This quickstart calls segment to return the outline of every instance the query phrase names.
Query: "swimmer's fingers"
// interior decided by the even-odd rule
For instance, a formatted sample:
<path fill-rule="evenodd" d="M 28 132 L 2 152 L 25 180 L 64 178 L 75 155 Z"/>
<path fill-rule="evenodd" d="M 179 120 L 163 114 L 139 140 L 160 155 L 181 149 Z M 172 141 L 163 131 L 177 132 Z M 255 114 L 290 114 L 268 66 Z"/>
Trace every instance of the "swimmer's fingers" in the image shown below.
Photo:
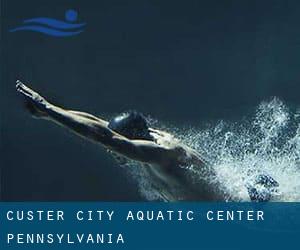
<path fill-rule="evenodd" d="M 162 133 L 161 131 L 155 129 L 149 128 L 149 132 L 151 136 L 155 138 L 158 137 L 165 137 Z"/>
<path fill-rule="evenodd" d="M 44 116 L 45 115 L 40 112 L 43 112 L 47 104 L 48 104 L 46 100 L 36 92 L 31 89 L 21 82 L 22 81 L 17 80 L 16 85 L 16 89 L 21 95 L 25 97 L 26 102 L 26 106 L 29 111 L 31 111 L 31 113 L 38 117 Z"/>
<path fill-rule="evenodd" d="M 174 136 L 169 133 L 164 131 L 163 131 L 151 128 L 149 128 L 149 131 L 153 133 L 155 133 L 161 136 L 166 137 L 172 137 Z"/>
<path fill-rule="evenodd" d="M 157 134 L 163 136 L 167 133 L 165 132 L 163 132 L 163 131 L 151 128 L 149 128 L 149 131 Z"/>
<path fill-rule="evenodd" d="M 45 102 L 44 98 L 21 82 L 22 81 L 17 80 L 16 83 L 16 90 L 28 100 L 33 102 L 36 103 L 43 104 L 41 103 Z"/>
<path fill-rule="evenodd" d="M 154 138 L 158 137 L 157 136 L 157 133 L 152 132 L 148 133 Z"/>
<path fill-rule="evenodd" d="M 16 90 L 20 93 L 25 97 L 28 99 L 30 99 L 34 100 L 39 99 L 41 98 L 39 94 L 34 91 L 21 82 L 22 81 L 17 80 L 16 83 Z"/>
<path fill-rule="evenodd" d="M 159 134 L 159 130 L 153 129 L 154 128 L 149 128 L 149 131 L 152 132 Z"/>
<path fill-rule="evenodd" d="M 33 91 L 20 81 L 18 79 L 16 82 L 16 90 L 25 97 L 28 98 L 32 98 L 33 96 Z"/>

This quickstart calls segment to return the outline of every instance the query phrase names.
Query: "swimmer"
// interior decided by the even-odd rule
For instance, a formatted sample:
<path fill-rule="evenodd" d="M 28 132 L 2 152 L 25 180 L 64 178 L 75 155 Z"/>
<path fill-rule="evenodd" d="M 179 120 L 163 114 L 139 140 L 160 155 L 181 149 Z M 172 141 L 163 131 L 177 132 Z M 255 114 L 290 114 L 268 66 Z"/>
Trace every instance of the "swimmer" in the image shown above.
<path fill-rule="evenodd" d="M 219 187 L 215 172 L 212 166 L 205 161 L 198 152 L 184 144 L 167 132 L 149 127 L 147 119 L 141 114 L 137 112 L 126 112 L 108 121 L 87 113 L 65 109 L 51 104 L 47 100 L 18 80 L 16 86 L 17 91 L 25 98 L 28 110 L 37 118 L 50 120 L 67 128 L 79 135 L 94 142 L 101 144 L 110 151 L 126 159 L 140 162 L 142 167 L 146 168 L 151 175 L 154 185 L 160 190 L 162 199 L 167 201 L 186 200 L 222 201 L 231 199 Z M 210 177 L 194 181 L 189 170 L 190 165 L 196 168 L 204 175 Z"/>

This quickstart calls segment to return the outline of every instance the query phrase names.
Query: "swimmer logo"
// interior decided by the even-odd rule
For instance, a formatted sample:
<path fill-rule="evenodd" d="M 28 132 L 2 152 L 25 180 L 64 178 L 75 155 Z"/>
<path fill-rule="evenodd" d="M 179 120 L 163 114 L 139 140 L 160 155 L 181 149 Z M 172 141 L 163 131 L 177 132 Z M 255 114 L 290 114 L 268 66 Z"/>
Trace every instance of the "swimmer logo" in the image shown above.
<path fill-rule="evenodd" d="M 77 35 L 84 31 L 83 28 L 87 23 L 75 23 L 76 19 L 77 21 L 78 13 L 74 10 L 70 9 L 65 12 L 65 21 L 44 17 L 40 17 L 31 19 L 27 19 L 23 21 L 23 25 L 9 30 L 10 32 L 25 31 L 30 31 L 42 33 L 50 36 L 59 37 L 67 37 Z"/>

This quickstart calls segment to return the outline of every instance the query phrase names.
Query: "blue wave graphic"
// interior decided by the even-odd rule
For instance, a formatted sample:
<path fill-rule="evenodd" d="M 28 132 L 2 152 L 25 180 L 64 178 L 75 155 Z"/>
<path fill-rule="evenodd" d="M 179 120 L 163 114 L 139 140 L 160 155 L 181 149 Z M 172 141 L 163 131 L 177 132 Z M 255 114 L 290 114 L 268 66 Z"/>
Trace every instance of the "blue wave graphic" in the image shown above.
<path fill-rule="evenodd" d="M 86 23 L 73 24 L 58 20 L 50 18 L 46 18 L 40 17 L 41 18 L 36 18 L 25 20 L 24 19 L 23 23 L 35 23 L 40 24 L 47 25 L 52 28 L 63 29 L 71 29 L 83 27 L 85 24 Z"/>
<path fill-rule="evenodd" d="M 51 36 L 60 37 L 73 36 L 83 32 L 83 29 L 79 29 L 86 25 L 85 23 L 71 23 L 76 21 L 77 17 L 77 12 L 73 10 L 67 10 L 65 13 L 65 17 L 66 21 L 63 21 L 51 18 L 41 17 L 29 19 L 23 21 L 24 26 L 20 26 L 13 29 L 9 30 L 10 32 L 23 31 L 32 31 L 41 33 L 46 34 Z"/>
<path fill-rule="evenodd" d="M 66 32 L 67 31 L 62 31 L 56 30 L 41 26 L 37 26 L 31 25 L 33 26 L 26 26 L 18 27 L 14 29 L 10 30 L 10 32 L 20 31 L 25 30 L 38 32 L 53 36 L 59 37 L 63 37 L 76 35 L 82 32 L 83 32 L 83 30 Z"/>

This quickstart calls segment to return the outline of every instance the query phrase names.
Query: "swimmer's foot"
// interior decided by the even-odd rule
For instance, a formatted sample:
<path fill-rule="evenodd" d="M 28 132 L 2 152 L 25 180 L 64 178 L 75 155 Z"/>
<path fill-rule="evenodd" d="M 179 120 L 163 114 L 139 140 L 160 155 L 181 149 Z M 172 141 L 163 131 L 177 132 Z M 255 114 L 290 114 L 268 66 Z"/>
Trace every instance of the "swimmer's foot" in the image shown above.
<path fill-rule="evenodd" d="M 247 186 L 248 193 L 251 200 L 252 201 L 260 202 L 264 202 L 272 200 L 275 196 L 279 194 L 278 190 L 279 184 L 278 182 L 269 175 L 265 174 L 261 174 L 257 176 L 256 177 L 253 183 L 247 183 L 246 188 Z"/>
<path fill-rule="evenodd" d="M 48 103 L 47 102 L 44 98 L 34 91 L 21 82 L 22 81 L 17 80 L 16 83 L 16 89 L 25 99 L 25 105 L 27 109 L 35 118 L 39 118 L 47 116 L 45 110 Z"/>

